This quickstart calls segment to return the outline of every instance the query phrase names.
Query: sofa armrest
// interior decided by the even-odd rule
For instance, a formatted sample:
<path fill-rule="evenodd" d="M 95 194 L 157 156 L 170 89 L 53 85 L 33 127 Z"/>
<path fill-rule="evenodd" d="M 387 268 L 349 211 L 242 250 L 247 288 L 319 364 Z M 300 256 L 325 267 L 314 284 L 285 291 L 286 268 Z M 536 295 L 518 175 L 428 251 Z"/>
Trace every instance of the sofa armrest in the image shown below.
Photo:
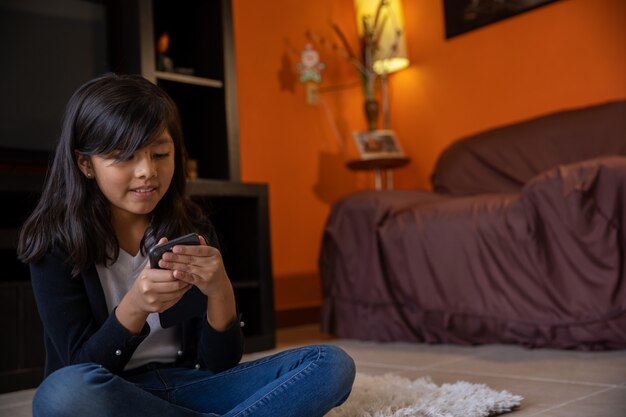
<path fill-rule="evenodd" d="M 626 213 L 626 157 L 618 156 L 606 156 L 566 165 L 562 165 L 547 171 L 531 179 L 522 189 L 523 200 L 528 212 L 540 218 L 542 222 L 532 222 L 539 227 L 555 229 L 559 228 L 573 235 L 578 236 L 593 227 L 596 221 L 608 223 L 617 228 L 624 224 Z"/>

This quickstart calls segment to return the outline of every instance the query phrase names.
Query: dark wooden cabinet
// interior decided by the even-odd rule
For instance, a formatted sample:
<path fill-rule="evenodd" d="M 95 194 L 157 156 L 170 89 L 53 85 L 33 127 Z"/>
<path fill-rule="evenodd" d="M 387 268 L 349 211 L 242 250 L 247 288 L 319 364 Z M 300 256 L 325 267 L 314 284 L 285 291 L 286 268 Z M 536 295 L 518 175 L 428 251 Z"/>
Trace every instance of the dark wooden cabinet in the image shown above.
<path fill-rule="evenodd" d="M 275 347 L 275 324 L 273 304 L 273 292 L 270 251 L 268 211 L 268 187 L 264 184 L 242 183 L 232 183 L 221 181 L 200 179 L 189 183 L 189 193 L 192 199 L 202 206 L 212 220 L 217 232 L 220 243 L 223 260 L 234 289 L 237 303 L 244 322 L 243 330 L 246 340 L 246 353 L 269 349 Z"/>
<path fill-rule="evenodd" d="M 0 262 L 3 266 L 3 271 L 0 277 L 0 326 L 3 330 L 3 341 L 0 345 L 0 393 L 34 387 L 40 382 L 43 375 L 44 355 L 42 327 L 37 311 L 32 292 L 28 267 L 17 260 L 16 249 L 20 226 L 34 207 L 39 197 L 43 179 L 43 173 L 0 172 L 0 234 Z"/>

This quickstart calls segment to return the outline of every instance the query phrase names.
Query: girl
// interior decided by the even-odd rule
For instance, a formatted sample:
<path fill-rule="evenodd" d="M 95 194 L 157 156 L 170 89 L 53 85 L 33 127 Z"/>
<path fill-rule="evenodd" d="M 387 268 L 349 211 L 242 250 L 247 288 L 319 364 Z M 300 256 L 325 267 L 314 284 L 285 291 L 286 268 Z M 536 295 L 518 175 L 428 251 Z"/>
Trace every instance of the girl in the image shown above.
<path fill-rule="evenodd" d="M 185 155 L 179 116 L 174 103 L 159 87 L 138 76 L 120 76 L 109 74 L 85 83 L 74 93 L 67 106 L 59 141 L 39 203 L 21 230 L 18 253 L 21 260 L 30 264 L 33 291 L 44 328 L 46 356 L 45 378 L 33 399 L 33 416 L 321 416 L 347 399 L 354 377 L 354 362 L 341 349 L 331 346 L 307 346 L 238 365 L 243 352 L 243 338 L 232 287 L 223 265 L 214 228 L 201 211 L 185 194 Z M 202 292 L 203 297 L 186 297 L 181 303 L 202 301 L 201 313 L 191 317 L 180 314 L 174 327 L 162 328 L 158 314 L 177 304 L 188 291 Z M 163 255 L 157 268 L 151 268 L 146 259 L 147 248 L 188 233 L 200 234 L 200 246 L 179 245 Z"/>

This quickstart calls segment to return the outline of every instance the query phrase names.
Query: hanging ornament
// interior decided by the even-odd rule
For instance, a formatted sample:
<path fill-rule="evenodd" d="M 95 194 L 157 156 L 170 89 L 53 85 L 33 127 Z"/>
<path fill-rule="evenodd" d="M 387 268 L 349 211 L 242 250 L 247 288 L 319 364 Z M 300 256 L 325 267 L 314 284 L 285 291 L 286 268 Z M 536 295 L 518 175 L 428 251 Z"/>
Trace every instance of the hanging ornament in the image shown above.
<path fill-rule="evenodd" d="M 318 90 L 317 86 L 321 81 L 321 71 L 325 68 L 325 64 L 320 61 L 319 53 L 314 49 L 311 43 L 307 43 L 301 53 L 301 60 L 297 65 L 297 69 L 300 74 L 300 82 L 306 84 L 307 100 L 308 104 L 317 104 L 317 98 Z"/>

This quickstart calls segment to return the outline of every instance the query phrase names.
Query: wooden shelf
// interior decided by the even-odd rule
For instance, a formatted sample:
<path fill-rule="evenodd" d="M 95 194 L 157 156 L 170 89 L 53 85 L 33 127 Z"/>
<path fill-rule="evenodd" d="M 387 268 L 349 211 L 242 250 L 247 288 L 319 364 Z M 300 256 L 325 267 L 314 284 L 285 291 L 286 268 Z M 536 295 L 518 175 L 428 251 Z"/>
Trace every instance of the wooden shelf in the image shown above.
<path fill-rule="evenodd" d="M 235 290 L 252 289 L 258 289 L 260 286 L 258 280 L 248 280 L 246 281 L 238 281 L 232 282 L 232 285 Z"/>
<path fill-rule="evenodd" d="M 260 194 L 267 194 L 267 187 L 265 184 L 257 183 L 245 183 L 230 181 L 224 181 L 200 178 L 195 180 L 189 180 L 187 184 L 188 195 L 196 195 L 209 194 L 212 196 L 256 196 Z"/>
<path fill-rule="evenodd" d="M 406 165 L 410 162 L 410 159 L 405 157 L 395 157 L 391 158 L 378 158 L 355 160 L 350 161 L 346 163 L 346 166 L 351 169 L 354 170 L 391 169 L 402 167 Z"/>
<path fill-rule="evenodd" d="M 206 87 L 217 88 L 223 88 L 224 84 L 222 81 L 200 77 L 192 75 L 182 74 L 171 72 L 157 71 L 155 72 L 157 80 L 165 80 L 200 86 Z"/>

